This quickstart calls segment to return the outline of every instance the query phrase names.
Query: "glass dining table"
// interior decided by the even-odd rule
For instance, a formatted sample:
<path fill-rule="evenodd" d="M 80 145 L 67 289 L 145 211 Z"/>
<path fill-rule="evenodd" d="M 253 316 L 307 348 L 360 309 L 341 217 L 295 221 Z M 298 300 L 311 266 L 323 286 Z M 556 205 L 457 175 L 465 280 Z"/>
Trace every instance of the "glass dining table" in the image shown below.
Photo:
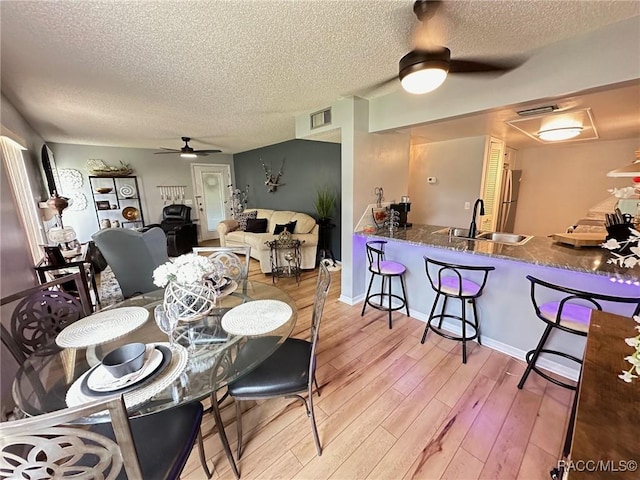
<path fill-rule="evenodd" d="M 134 418 L 174 407 L 185 402 L 202 400 L 211 396 L 212 410 L 225 452 L 237 478 L 239 476 L 223 426 L 218 407 L 217 393 L 230 382 L 249 372 L 274 352 L 291 333 L 296 323 L 297 311 L 295 302 L 286 292 L 270 284 L 248 281 L 245 289 L 239 288 L 227 295 L 218 297 L 214 308 L 205 316 L 190 322 L 180 322 L 174 334 L 174 340 L 182 352 L 186 351 L 186 364 L 177 377 L 168 385 L 144 401 L 131 406 L 127 404 L 127 392 L 124 396 L 130 418 Z M 148 318 L 141 326 L 121 337 L 105 343 L 100 343 L 81 348 L 61 348 L 54 342 L 29 357 L 20 368 L 13 383 L 13 397 L 18 407 L 29 417 L 66 408 L 71 389 L 80 383 L 79 379 L 98 366 L 107 353 L 124 344 L 135 342 L 168 346 L 168 336 L 160 330 L 154 320 L 154 308 L 162 303 L 165 290 L 161 289 L 146 294 L 130 298 L 100 311 L 113 313 L 122 307 L 142 307 L 149 312 Z M 235 361 L 236 351 L 256 335 L 235 335 L 227 333 L 221 326 L 222 317 L 233 308 L 255 300 L 279 300 L 291 307 L 291 315 L 283 324 L 263 335 L 259 343 L 260 348 L 251 348 L 252 356 L 241 363 Z M 107 421 L 107 417 L 86 418 L 87 422 Z M 248 324 L 258 320 L 249 316 L 245 319 Z M 103 398 L 109 394 L 104 394 L 87 401 Z"/>

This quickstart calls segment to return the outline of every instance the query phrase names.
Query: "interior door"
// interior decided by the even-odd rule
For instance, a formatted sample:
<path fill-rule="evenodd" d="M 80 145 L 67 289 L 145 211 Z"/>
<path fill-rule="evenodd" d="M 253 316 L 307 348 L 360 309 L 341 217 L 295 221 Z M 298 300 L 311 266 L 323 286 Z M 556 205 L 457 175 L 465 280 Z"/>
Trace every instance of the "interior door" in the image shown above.
<path fill-rule="evenodd" d="M 192 164 L 192 173 L 195 195 L 195 212 L 196 216 L 199 220 L 199 241 L 215 239 L 219 237 L 218 233 L 216 229 L 219 223 L 227 217 L 226 212 L 226 205 L 229 200 L 231 179 L 230 169 L 230 165 L 198 164 Z"/>
<path fill-rule="evenodd" d="M 483 180 L 481 190 L 481 197 L 484 201 L 485 215 L 481 217 L 480 224 L 480 230 L 487 231 L 495 231 L 497 227 L 498 216 L 500 205 L 502 201 L 502 194 L 501 190 L 503 167 L 504 142 L 491 137 L 488 147 L 484 162 L 483 173 Z"/>

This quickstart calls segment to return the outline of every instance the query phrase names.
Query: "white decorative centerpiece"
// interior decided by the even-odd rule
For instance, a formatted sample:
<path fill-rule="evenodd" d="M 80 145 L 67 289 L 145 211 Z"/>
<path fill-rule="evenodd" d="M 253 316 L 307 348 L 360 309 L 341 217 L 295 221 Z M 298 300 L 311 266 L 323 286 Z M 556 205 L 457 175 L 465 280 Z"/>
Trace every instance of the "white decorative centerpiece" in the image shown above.
<path fill-rule="evenodd" d="M 172 309 L 178 316 L 178 320 L 189 321 L 195 320 L 206 314 L 215 306 L 216 298 L 216 292 L 205 278 L 215 270 L 214 264 L 209 258 L 192 253 L 183 255 L 156 268 L 153 273 L 153 282 L 160 287 L 165 287 L 164 302 L 165 309 L 169 312 L 169 306 L 173 304 L 178 306 Z"/>

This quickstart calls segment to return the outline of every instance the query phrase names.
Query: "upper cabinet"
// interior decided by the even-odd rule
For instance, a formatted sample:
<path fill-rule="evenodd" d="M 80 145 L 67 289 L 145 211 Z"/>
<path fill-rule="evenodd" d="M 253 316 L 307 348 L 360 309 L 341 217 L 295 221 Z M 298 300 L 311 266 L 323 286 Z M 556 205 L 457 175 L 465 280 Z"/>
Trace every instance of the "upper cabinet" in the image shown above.
<path fill-rule="evenodd" d="M 140 228 L 144 226 L 144 219 L 140 199 L 140 192 L 136 176 L 89 176 L 90 184 L 99 227 L 104 228 L 114 227 L 133 228 Z"/>

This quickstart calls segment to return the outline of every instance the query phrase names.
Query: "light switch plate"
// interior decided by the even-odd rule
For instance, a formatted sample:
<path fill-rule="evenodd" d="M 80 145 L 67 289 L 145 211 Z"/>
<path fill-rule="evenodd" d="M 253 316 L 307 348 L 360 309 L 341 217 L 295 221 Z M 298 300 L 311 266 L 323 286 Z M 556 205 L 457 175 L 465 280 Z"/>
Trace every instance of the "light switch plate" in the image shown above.
<path fill-rule="evenodd" d="M 427 180 L 429 184 L 433 184 L 437 183 L 437 177 L 428 177 Z"/>

